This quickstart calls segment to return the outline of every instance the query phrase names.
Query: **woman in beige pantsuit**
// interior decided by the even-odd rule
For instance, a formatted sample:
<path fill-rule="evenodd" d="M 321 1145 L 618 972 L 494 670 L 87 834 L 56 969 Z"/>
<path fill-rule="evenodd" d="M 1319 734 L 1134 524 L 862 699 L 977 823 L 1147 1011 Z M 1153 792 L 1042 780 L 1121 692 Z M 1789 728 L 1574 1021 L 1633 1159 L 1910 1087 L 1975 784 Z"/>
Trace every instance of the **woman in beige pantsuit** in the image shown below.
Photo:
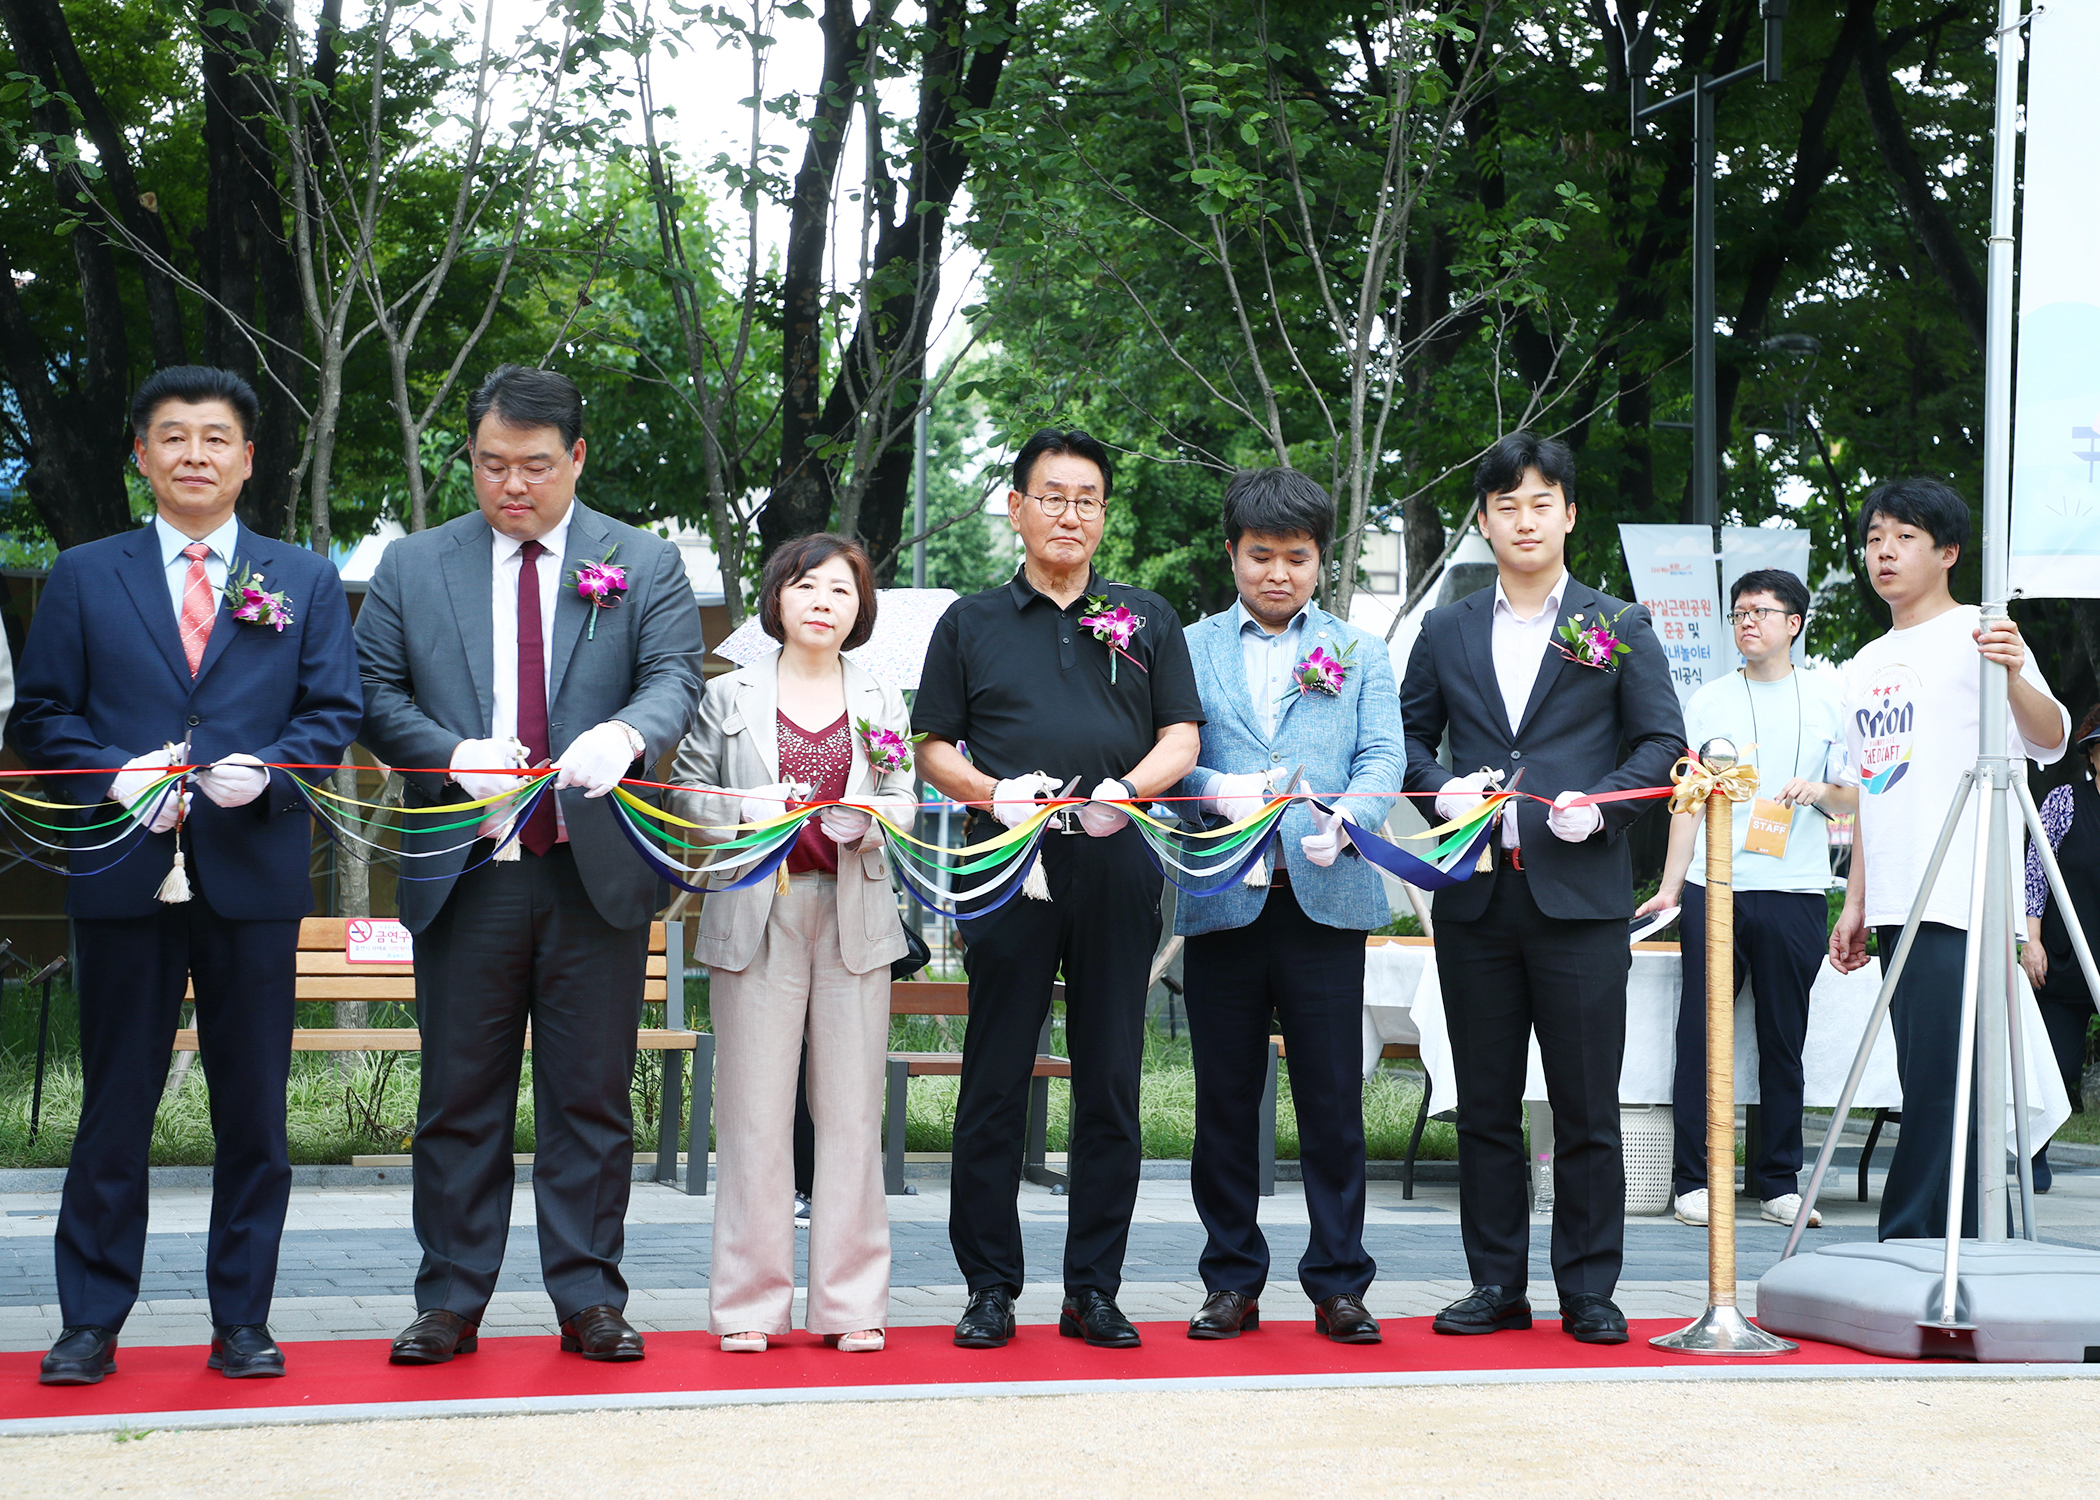
<path fill-rule="evenodd" d="M 906 951 L 879 829 L 859 808 L 833 807 L 804 825 L 781 880 L 705 897 L 695 955 L 710 968 L 710 1003 L 718 1050 L 716 1125 L 720 1167 L 710 1278 L 710 1326 L 726 1352 L 759 1352 L 790 1328 L 794 1282 L 792 1131 L 799 1055 L 808 1041 L 808 1097 L 816 1131 L 806 1328 L 849 1353 L 882 1349 L 889 1291 L 890 1245 L 878 1151 L 891 963 Z M 772 817 L 800 801 L 852 800 L 906 823 L 915 810 L 911 773 L 871 769 L 861 724 L 910 735 L 902 693 L 841 657 L 873 632 L 876 604 L 871 566 L 858 543 L 818 533 L 781 546 L 767 565 L 759 599 L 761 622 L 782 650 L 707 684 L 698 725 L 681 746 L 672 780 L 679 785 L 737 789 L 727 794 L 676 793 L 676 808 L 716 843 L 734 836 L 727 826 Z"/>

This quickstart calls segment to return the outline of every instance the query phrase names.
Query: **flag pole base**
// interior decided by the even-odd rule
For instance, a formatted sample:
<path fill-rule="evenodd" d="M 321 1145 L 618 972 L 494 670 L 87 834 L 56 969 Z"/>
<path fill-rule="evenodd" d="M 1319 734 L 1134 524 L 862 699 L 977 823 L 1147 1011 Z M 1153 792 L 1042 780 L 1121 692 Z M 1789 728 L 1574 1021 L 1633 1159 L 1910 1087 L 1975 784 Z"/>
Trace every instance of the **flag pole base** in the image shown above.
<path fill-rule="evenodd" d="M 1678 1331 L 1650 1339 L 1651 1346 L 1677 1353 L 1738 1357 L 1778 1356 L 1798 1352 L 1797 1344 L 1766 1332 L 1752 1323 L 1734 1306 L 1709 1305 L 1697 1320 Z"/>

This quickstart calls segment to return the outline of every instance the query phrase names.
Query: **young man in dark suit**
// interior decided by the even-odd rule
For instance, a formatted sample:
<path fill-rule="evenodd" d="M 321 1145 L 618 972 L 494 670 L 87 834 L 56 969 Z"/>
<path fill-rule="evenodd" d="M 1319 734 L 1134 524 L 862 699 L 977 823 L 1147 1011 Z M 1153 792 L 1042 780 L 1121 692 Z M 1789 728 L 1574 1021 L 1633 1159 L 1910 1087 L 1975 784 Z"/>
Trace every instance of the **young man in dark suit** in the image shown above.
<path fill-rule="evenodd" d="M 150 376 L 133 399 L 134 456 L 157 504 L 150 525 L 65 551 L 52 569 L 23 653 L 12 738 L 29 767 L 90 772 L 52 779 L 46 795 L 92 804 L 136 805 L 132 847 L 80 854 L 70 886 L 85 1092 L 57 1227 L 56 1261 L 63 1330 L 40 1371 L 44 1384 L 97 1384 L 113 1368 L 118 1333 L 137 1298 L 147 1229 L 148 1148 L 186 986 L 194 982 L 201 1060 L 212 1096 L 216 1164 L 205 1276 L 215 1331 L 209 1365 L 231 1377 L 283 1375 L 285 1359 L 266 1328 L 290 1183 L 285 1113 L 299 919 L 311 910 L 311 818 L 299 789 L 277 765 L 336 765 L 359 727 L 361 700 L 346 601 L 333 566 L 309 550 L 248 531 L 234 511 L 252 464 L 257 398 L 243 379 L 217 368 L 173 367 Z M 235 615 L 228 580 L 245 579 L 281 599 L 283 622 Z M 203 765 L 190 782 L 138 801 L 169 765 Z M 179 856 L 193 894 L 169 900 L 162 887 Z M 107 839 L 99 829 L 77 836 L 83 850 Z"/>
<path fill-rule="evenodd" d="M 1665 784 L 1685 741 L 1680 705 L 1646 612 L 1574 581 L 1563 564 L 1566 539 L 1576 523 L 1573 456 L 1564 444 L 1521 431 L 1497 442 L 1476 469 L 1477 522 L 1497 557 L 1498 583 L 1426 616 L 1401 689 L 1410 792 L 1435 792 L 1441 817 L 1462 815 L 1498 778 L 1530 795 L 1510 803 L 1491 842 L 1493 869 L 1435 895 L 1436 953 L 1458 1089 L 1462 1231 L 1473 1290 L 1435 1319 L 1437 1333 L 1470 1334 L 1529 1327 L 1527 1186 L 1521 1107 L 1529 1036 L 1537 1031 L 1555 1130 L 1552 1262 L 1565 1329 L 1582 1342 L 1624 1343 L 1626 1320 L 1611 1300 L 1623 1259 L 1624 1178 L 1618 1092 L 1624 1042 L 1632 887 L 1625 833 L 1644 803 L 1567 804 L 1585 794 Z M 1572 622 L 1578 634 L 1600 626 L 1627 650 L 1566 648 L 1558 630 Z M 1437 758 L 1448 732 L 1452 769 Z"/>

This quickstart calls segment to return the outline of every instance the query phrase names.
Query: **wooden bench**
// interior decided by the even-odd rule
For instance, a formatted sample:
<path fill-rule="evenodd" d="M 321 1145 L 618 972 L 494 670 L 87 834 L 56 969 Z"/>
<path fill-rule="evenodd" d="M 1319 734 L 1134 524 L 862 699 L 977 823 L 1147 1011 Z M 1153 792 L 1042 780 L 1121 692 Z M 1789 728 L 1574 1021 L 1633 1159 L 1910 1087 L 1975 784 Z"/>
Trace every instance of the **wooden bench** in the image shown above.
<path fill-rule="evenodd" d="M 960 1076 L 963 1053 L 958 1052 L 890 1052 L 886 1060 L 887 1080 L 884 1128 L 884 1177 L 886 1194 L 895 1195 L 915 1192 L 903 1181 L 907 1082 L 913 1076 Z M 1064 1193 L 1068 1186 L 1068 1175 L 1047 1167 L 1048 1079 L 1071 1077 L 1071 1060 L 1051 1052 L 1051 1020 L 1046 1014 L 1032 1071 L 1024 1145 L 1023 1174 L 1026 1179 Z M 890 1012 L 894 1016 L 968 1016 L 968 984 L 960 982 L 909 980 L 892 982 Z M 1053 984 L 1053 1003 L 1063 1000 L 1064 986 Z"/>
<path fill-rule="evenodd" d="M 713 1037 L 684 1026 L 684 923 L 675 921 L 651 923 L 643 1000 L 666 1005 L 666 1026 L 637 1030 L 638 1050 L 662 1053 L 663 1087 L 656 1180 L 676 1182 L 679 1124 L 683 1109 L 683 1053 L 697 1054 L 692 1116 L 697 1123 L 711 1116 Z M 301 921 L 295 964 L 295 1000 L 302 1002 L 415 1004 L 415 984 L 412 964 L 350 963 L 346 957 L 345 917 L 309 917 Z M 419 1028 L 412 1027 L 296 1028 L 291 1038 L 294 1052 L 420 1051 L 422 1044 Z M 705 1134 L 691 1138 L 702 1141 L 689 1191 L 706 1192 Z M 176 1032 L 175 1052 L 195 1052 L 199 1046 L 195 1027 Z M 529 1028 L 524 1046 L 533 1046 Z M 184 997 L 194 1002 L 193 986 Z"/>

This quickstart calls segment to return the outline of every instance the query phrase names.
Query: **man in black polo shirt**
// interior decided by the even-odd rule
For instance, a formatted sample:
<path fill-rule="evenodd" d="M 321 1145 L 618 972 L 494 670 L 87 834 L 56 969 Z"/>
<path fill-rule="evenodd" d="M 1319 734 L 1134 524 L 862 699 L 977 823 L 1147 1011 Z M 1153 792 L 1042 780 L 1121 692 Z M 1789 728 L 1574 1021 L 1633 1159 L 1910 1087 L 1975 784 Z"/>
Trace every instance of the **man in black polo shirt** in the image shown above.
<path fill-rule="evenodd" d="M 1060 1332 L 1105 1347 L 1136 1347 L 1140 1338 L 1115 1305 L 1140 1164 L 1138 1100 L 1148 968 L 1160 931 L 1161 879 L 1122 812 L 1099 800 L 1044 836 L 1040 861 L 1049 899 L 1035 891 L 963 926 L 971 1002 L 954 1128 L 950 1239 L 972 1296 L 954 1339 L 967 1348 L 1002 1347 L 1014 1333 L 1013 1302 L 1025 1282 L 1017 1197 L 1029 1081 L 1055 978 L 1063 972 L 1072 1078 L 1069 1215 Z M 913 727 L 927 736 L 918 754 L 919 773 L 952 800 L 973 804 L 973 840 L 995 833 L 986 815 L 1014 827 L 1076 776 L 1094 799 L 1142 799 L 1166 793 L 1195 765 L 1204 713 L 1177 615 L 1159 594 L 1103 580 L 1092 568 L 1113 481 L 1108 451 L 1085 432 L 1038 431 L 1017 455 L 1007 509 L 1026 555 L 1009 584 L 956 601 L 934 629 L 916 698 Z M 1142 622 L 1119 647 L 1082 624 L 1105 598 L 1108 610 L 1124 605 Z"/>

